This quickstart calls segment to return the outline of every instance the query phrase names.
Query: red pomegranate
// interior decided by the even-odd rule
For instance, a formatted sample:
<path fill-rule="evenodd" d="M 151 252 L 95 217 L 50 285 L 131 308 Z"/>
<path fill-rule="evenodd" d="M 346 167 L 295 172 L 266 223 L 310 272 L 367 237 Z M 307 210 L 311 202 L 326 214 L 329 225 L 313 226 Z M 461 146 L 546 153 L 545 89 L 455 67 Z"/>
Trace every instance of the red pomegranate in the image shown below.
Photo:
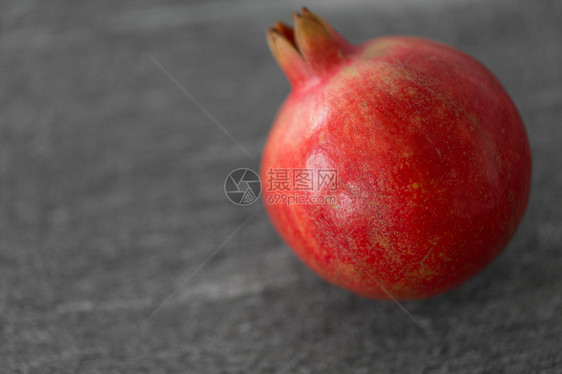
<path fill-rule="evenodd" d="M 427 298 L 456 287 L 479 272 L 499 254 L 514 234 L 525 212 L 530 188 L 531 154 L 525 128 L 514 104 L 497 79 L 479 62 L 454 48 L 424 38 L 397 36 L 382 37 L 357 46 L 346 41 L 323 19 L 304 8 L 294 16 L 294 29 L 278 21 L 266 34 L 273 54 L 292 85 L 292 91 L 278 113 L 265 147 L 261 168 L 264 202 L 273 224 L 286 242 L 306 264 L 327 281 L 367 297 L 398 300 Z"/>

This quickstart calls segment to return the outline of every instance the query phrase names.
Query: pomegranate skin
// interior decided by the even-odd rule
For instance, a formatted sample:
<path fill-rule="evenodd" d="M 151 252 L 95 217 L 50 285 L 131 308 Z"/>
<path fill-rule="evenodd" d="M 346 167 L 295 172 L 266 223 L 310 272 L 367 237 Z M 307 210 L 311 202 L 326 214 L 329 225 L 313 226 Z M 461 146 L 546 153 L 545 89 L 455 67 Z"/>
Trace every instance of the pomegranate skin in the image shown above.
<path fill-rule="evenodd" d="M 525 128 L 515 106 L 497 79 L 481 64 L 469 56 L 446 45 L 422 38 L 395 36 L 376 39 L 359 46 L 351 46 L 321 18 L 303 8 L 302 15 L 295 15 L 295 30 L 279 22 L 267 36 L 274 54 L 291 82 L 292 90 L 277 115 L 265 146 L 260 173 L 264 186 L 262 195 L 269 217 L 284 240 L 306 264 L 325 280 L 369 298 L 405 300 L 431 297 L 458 286 L 479 272 L 501 252 L 515 232 L 526 210 L 531 180 L 531 153 Z M 337 188 L 326 186 L 309 190 L 292 189 L 282 192 L 297 197 L 299 202 L 291 204 L 276 202 L 272 197 L 280 191 L 271 188 L 272 170 L 336 170 Z M 320 197 L 330 203 L 318 203 Z"/>

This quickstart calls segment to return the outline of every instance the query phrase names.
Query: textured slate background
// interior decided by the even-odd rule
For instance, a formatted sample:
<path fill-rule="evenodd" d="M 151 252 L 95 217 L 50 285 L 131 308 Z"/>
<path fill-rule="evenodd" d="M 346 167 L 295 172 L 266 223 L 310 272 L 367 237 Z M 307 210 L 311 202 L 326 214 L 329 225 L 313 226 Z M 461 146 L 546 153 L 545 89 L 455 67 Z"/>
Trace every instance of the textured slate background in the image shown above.
<path fill-rule="evenodd" d="M 259 204 L 242 209 L 229 203 L 222 192 L 226 173 L 237 167 L 256 168 L 272 117 L 290 87 L 268 52 L 262 31 L 277 19 L 287 20 L 303 3 L 248 0 L 224 1 L 61 1 L 3 0 L 0 4 L 0 365 L 1 373 L 491 373 L 562 373 L 562 156 L 559 149 L 562 138 L 562 1 L 436 1 L 310 1 L 306 3 L 355 43 L 384 34 L 414 34 L 438 39 L 472 54 L 496 73 L 516 102 L 527 125 L 534 157 L 532 197 L 526 218 L 508 249 L 486 270 L 460 288 L 430 300 L 404 303 L 417 323 L 413 323 L 395 304 L 362 299 L 324 283 L 302 265 L 276 235 Z M 152 61 L 153 55 L 234 134 L 256 159 L 248 158 Z M 217 254 L 196 274 L 198 267 L 216 250 Z"/>

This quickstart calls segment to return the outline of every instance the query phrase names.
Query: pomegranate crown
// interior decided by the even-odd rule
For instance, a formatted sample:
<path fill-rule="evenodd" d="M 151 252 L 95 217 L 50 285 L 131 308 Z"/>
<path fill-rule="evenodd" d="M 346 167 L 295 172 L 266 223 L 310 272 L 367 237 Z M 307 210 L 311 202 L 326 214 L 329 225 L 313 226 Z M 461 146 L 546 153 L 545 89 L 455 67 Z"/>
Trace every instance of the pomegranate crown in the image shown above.
<path fill-rule="evenodd" d="M 333 68 L 341 64 L 352 51 L 354 47 L 340 35 L 322 18 L 303 7 L 300 13 L 293 13 L 294 28 L 278 20 L 271 29 L 267 29 L 267 40 L 273 55 L 293 86 L 299 85 L 313 78 L 317 79 L 327 75 Z"/>

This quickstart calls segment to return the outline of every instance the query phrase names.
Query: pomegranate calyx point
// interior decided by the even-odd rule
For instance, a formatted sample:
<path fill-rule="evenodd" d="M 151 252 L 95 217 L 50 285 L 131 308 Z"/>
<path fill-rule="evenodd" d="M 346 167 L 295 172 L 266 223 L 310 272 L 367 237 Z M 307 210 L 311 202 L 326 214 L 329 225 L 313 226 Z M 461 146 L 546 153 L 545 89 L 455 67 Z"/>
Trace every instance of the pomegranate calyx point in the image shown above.
<path fill-rule="evenodd" d="M 272 53 L 291 83 L 295 86 L 314 77 L 326 76 L 333 68 L 341 63 L 352 50 L 353 46 L 342 37 L 323 19 L 310 11 L 306 8 L 302 8 L 301 14 L 293 13 L 294 29 L 290 26 L 278 21 L 267 32 L 267 39 Z"/>

